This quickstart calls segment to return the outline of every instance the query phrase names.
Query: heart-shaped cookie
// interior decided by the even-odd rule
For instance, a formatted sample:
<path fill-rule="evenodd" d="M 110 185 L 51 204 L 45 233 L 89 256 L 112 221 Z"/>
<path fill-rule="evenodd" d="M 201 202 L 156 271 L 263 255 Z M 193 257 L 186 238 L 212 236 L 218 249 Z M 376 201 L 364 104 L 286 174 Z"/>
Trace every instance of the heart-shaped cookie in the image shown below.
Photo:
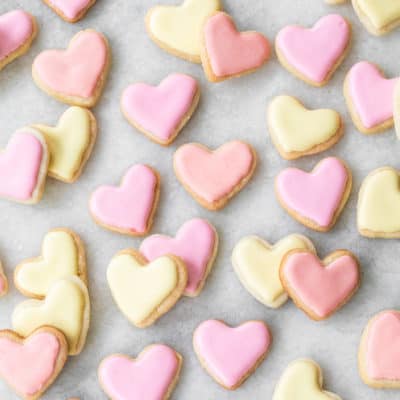
<path fill-rule="evenodd" d="M 227 14 L 223 12 L 217 12 L 208 17 L 204 25 L 202 41 L 201 58 L 204 70 L 207 77 L 211 82 L 216 82 L 235 77 L 239 77 L 249 73 L 253 72 L 263 66 L 269 58 L 271 50 L 269 42 L 266 37 L 257 32 L 238 32 L 233 19 Z"/>
<path fill-rule="evenodd" d="M 323 390 L 323 378 L 322 371 L 318 364 L 311 360 L 305 359 L 301 359 L 292 362 L 286 369 L 280 379 L 275 389 L 272 400 L 292 400 L 296 399 L 319 400 L 342 400 L 339 396 L 333 393 Z"/>
<path fill-rule="evenodd" d="M 174 55 L 196 63 L 201 63 L 200 50 L 201 52 L 201 35 L 204 19 L 212 13 L 221 9 L 220 0 L 185 0 L 181 6 L 156 6 L 149 10 L 146 17 L 146 28 L 152 40 L 163 49 Z"/>
<path fill-rule="evenodd" d="M 101 186 L 91 196 L 89 207 L 92 216 L 97 223 L 107 229 L 121 233 L 136 236 L 142 236 L 148 233 L 151 227 L 154 215 L 158 202 L 159 194 L 160 180 L 157 172 L 149 166 L 139 164 L 131 167 L 125 174 L 119 187 L 109 186 Z"/>
<path fill-rule="evenodd" d="M 316 165 L 311 173 L 308 173 L 296 168 L 288 168 L 282 171 L 277 177 L 275 183 L 275 190 L 279 201 L 283 208 L 294 218 L 306 226 L 312 229 L 323 232 L 329 231 L 335 224 L 337 219 L 345 205 L 349 197 L 352 185 L 352 176 L 350 171 L 343 161 L 336 158 L 331 157 L 322 160 Z"/>
<path fill-rule="evenodd" d="M 45 4 L 46 4 L 51 8 L 62 18 L 66 21 L 74 23 L 78 21 L 83 18 L 87 11 L 95 4 L 96 0 L 43 0 Z"/>
<path fill-rule="evenodd" d="M 34 128 L 40 131 L 43 135 L 47 143 L 50 154 L 50 160 L 48 174 L 53 177 L 64 182 L 71 183 L 78 179 L 91 153 L 97 134 L 97 125 L 95 117 L 89 110 L 79 107 L 70 107 L 62 115 L 56 127 L 54 127 L 38 124 L 34 125 Z"/>
<path fill-rule="evenodd" d="M 31 128 L 23 128 L 13 134 L 8 143 L 7 148 L 0 153 L 0 197 L 26 204 L 32 204 L 37 203 L 41 199 L 43 192 L 48 169 L 49 159 L 48 149 L 45 140 L 39 131 Z"/>
<path fill-rule="evenodd" d="M 288 294 L 299 308 L 303 310 L 309 317 L 317 321 L 325 319 L 329 317 L 350 300 L 359 287 L 360 277 L 360 270 L 358 262 L 355 256 L 348 251 L 343 250 L 339 250 L 332 253 L 322 261 L 318 257 L 313 251 L 296 249 L 286 254 L 281 262 L 280 271 L 280 278 L 283 286 Z"/>
<path fill-rule="evenodd" d="M 129 122 L 152 140 L 162 145 L 168 145 L 173 141 L 189 120 L 194 112 L 198 104 L 200 96 L 200 91 L 196 80 L 190 76 L 182 74 L 171 74 L 166 78 L 156 87 L 141 83 L 135 84 L 128 87 L 124 92 L 122 96 L 121 103 L 122 112 Z"/>
<path fill-rule="evenodd" d="M 28 13 L 22 10 L 14 10 L 1 15 L 0 16 L 0 70 L 17 58 L 27 52 L 37 34 L 38 29 L 35 18 Z"/>
<path fill-rule="evenodd" d="M 234 390 L 240 386 L 257 368 L 265 358 L 268 352 L 272 342 L 272 336 L 266 324 L 261 321 L 250 321 L 233 328 L 218 320 L 209 320 L 200 324 L 196 329 L 193 335 L 193 345 L 200 362 L 207 372 L 223 387 L 230 390 Z"/>
<path fill-rule="evenodd" d="M 162 256 L 170 254 L 180 257 L 187 267 L 188 279 L 184 294 L 191 297 L 199 295 L 211 270 L 218 248 L 218 235 L 214 227 L 208 221 L 201 219 L 193 219 L 186 222 L 178 231 L 174 238 L 162 235 L 153 235 L 145 239 L 140 246 L 140 251 L 148 261 L 152 261 Z"/>
<path fill-rule="evenodd" d="M 362 380 L 368 385 L 375 388 L 400 388 L 400 312 L 393 310 L 386 310 L 373 317 L 369 322 L 363 333 L 360 344 L 359 351 L 359 369 Z"/>
<path fill-rule="evenodd" d="M 358 130 L 366 134 L 370 134 L 383 131 L 393 126 L 393 101 L 396 84 L 399 82 L 399 78 L 389 79 L 385 79 L 382 73 L 376 65 L 364 61 L 355 64 L 347 74 L 344 85 L 344 93 L 349 110 L 353 121 Z"/>
<path fill-rule="evenodd" d="M 187 276 L 186 267 L 182 260 L 177 257 L 170 255 L 160 257 L 150 263 L 137 251 L 128 249 L 117 253 L 112 259 L 107 270 L 107 279 L 114 299 L 119 308 L 129 321 L 137 327 L 144 328 L 151 325 L 160 317 L 171 309 L 176 303 L 182 295 L 187 283 Z"/>
<path fill-rule="evenodd" d="M 334 110 L 328 109 L 309 110 L 305 108 L 301 102 L 295 98 L 290 96 L 278 96 L 272 100 L 268 108 L 268 125 L 271 138 L 281 156 L 286 159 L 291 160 L 307 155 L 317 154 L 330 148 L 340 140 L 343 134 L 343 124 L 339 113 Z"/>
<path fill-rule="evenodd" d="M 0 261 L 0 297 L 1 297 L 5 296 L 8 292 L 8 281 L 3 269 L 2 263 Z"/>
<path fill-rule="evenodd" d="M 288 296 L 280 281 L 279 273 L 279 269 L 282 259 L 287 252 L 294 249 L 307 249 L 315 253 L 315 248 L 309 239 L 301 235 L 293 234 L 282 239 L 273 245 L 256 236 L 251 236 L 241 239 L 234 249 L 232 255 L 232 264 L 237 275 L 244 287 L 259 301 L 269 307 L 273 308 L 277 308 L 284 304 L 287 300 Z"/>
<path fill-rule="evenodd" d="M 168 346 L 159 344 L 146 347 L 136 359 L 132 359 L 127 356 L 118 354 L 109 356 L 102 361 L 99 367 L 98 374 L 99 380 L 103 389 L 111 399 L 126 399 L 137 400 L 141 399 L 152 400 L 165 400 L 169 399 L 176 384 L 179 378 L 182 363 L 182 359 L 181 355 Z"/>
<path fill-rule="evenodd" d="M 83 243 L 77 234 L 70 230 L 65 228 L 50 230 L 44 238 L 42 245 L 42 255 L 36 258 L 25 260 L 16 267 L 14 273 L 14 281 L 17 288 L 26 296 L 41 299 L 47 295 L 56 281 L 72 276 L 78 276 L 87 285 L 86 268 L 86 258 Z"/>
<path fill-rule="evenodd" d="M 41 327 L 26 338 L 20 336 L 14 332 L 9 330 L 4 330 L 0 331 L 0 377 L 22 398 L 26 400 L 35 400 L 41 398 L 42 395 L 56 379 L 63 368 L 67 359 L 68 351 L 68 345 L 63 334 L 55 329 L 50 327 Z"/>
<path fill-rule="evenodd" d="M 255 152 L 249 144 L 239 141 L 232 141 L 225 144 L 214 151 L 210 151 L 209 149 L 202 145 L 194 143 L 183 145 L 174 153 L 174 167 L 175 173 L 178 179 L 189 193 L 204 207 L 210 210 L 217 210 L 223 208 L 229 200 L 245 186 L 253 175 L 257 161 Z"/>
<path fill-rule="evenodd" d="M 62 102 L 72 105 L 87 107 L 93 107 L 97 102 L 103 89 L 109 69 L 110 59 L 110 52 L 106 38 L 100 33 L 93 30 L 84 30 L 77 33 L 71 40 L 67 50 L 63 51 L 57 50 L 48 50 L 41 53 L 35 58 L 32 68 L 32 73 L 35 83 L 44 91 L 51 96 Z"/>
<path fill-rule="evenodd" d="M 400 195 L 399 184 L 400 180 L 399 173 L 396 169 L 389 167 L 384 167 L 376 170 L 369 174 L 362 184 L 359 195 L 357 211 L 358 227 L 360 233 L 364 236 L 374 238 L 400 238 Z"/>
<path fill-rule="evenodd" d="M 288 26 L 282 29 L 278 34 L 276 40 L 276 50 L 280 63 L 291 73 L 308 83 L 314 86 L 320 87 L 326 84 L 343 61 L 349 49 L 351 36 L 351 28 L 346 19 L 336 13 L 322 17 L 310 30 L 299 26 Z"/>
<path fill-rule="evenodd" d="M 378 36 L 383 35 L 398 27 L 400 23 L 400 3 L 396 0 L 352 0 L 353 6 L 361 21 L 369 32 Z"/>
<path fill-rule="evenodd" d="M 16 306 L 12 315 L 12 321 L 13 329 L 19 334 L 23 336 L 27 336 L 40 327 L 45 325 L 54 327 L 64 333 L 67 340 L 70 355 L 76 355 L 81 352 L 85 343 L 90 320 L 90 302 L 87 288 L 83 282 L 75 276 L 59 280 L 53 284 L 44 300 L 39 300 L 33 299 L 25 301 Z"/>
<path fill-rule="evenodd" d="M 398 83 L 395 88 L 394 101 L 394 120 L 397 137 L 399 140 L 400 138 L 400 83 Z"/>

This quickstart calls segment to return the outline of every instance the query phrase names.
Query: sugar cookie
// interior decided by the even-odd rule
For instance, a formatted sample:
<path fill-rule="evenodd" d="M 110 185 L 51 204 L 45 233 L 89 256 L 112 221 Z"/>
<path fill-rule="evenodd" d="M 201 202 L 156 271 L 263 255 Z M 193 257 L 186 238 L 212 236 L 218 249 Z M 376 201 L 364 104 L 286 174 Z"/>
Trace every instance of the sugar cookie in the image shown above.
<path fill-rule="evenodd" d="M 160 187 L 160 179 L 158 173 L 152 168 L 146 165 L 138 164 L 131 167 L 125 174 L 119 187 L 109 186 L 101 186 L 92 194 L 89 204 L 90 212 L 96 223 L 107 229 L 124 234 L 135 236 L 142 236 L 147 234 L 151 228 L 156 208 L 158 203 Z"/>
<path fill-rule="evenodd" d="M 104 87 L 110 64 L 110 51 L 107 40 L 101 33 L 89 29 L 78 32 L 71 40 L 67 50 L 48 50 L 41 53 L 36 57 L 33 63 L 32 70 L 33 79 L 38 86 L 42 90 L 59 101 L 72 105 L 87 107 L 93 107 L 97 102 L 101 94 Z"/>
<path fill-rule="evenodd" d="M 1 261 L 0 264 L 0 297 L 1 297 L 5 296 L 8 292 L 8 280 L 4 272 L 4 271 Z"/>
<path fill-rule="evenodd" d="M 110 355 L 101 362 L 98 371 L 98 375 L 100 384 L 110 399 L 114 400 L 123 399 L 137 400 L 146 399 L 153 399 L 168 400 L 170 397 L 178 381 L 182 364 L 182 356 L 173 349 L 165 345 L 157 344 L 146 347 L 135 360 L 127 356 L 119 354 Z"/>
<path fill-rule="evenodd" d="M 371 34 L 379 36 L 386 34 L 399 26 L 400 22 L 400 3 L 396 0 L 352 0 L 353 7 L 364 26 Z"/>
<path fill-rule="evenodd" d="M 262 67 L 268 60 L 270 56 L 270 45 L 266 37 L 259 33 L 251 31 L 247 32 L 238 32 L 232 17 L 223 12 L 216 12 L 208 17 L 203 28 L 203 32 L 201 54 L 201 59 L 206 76 L 210 82 L 217 82 L 251 73 Z"/>
<path fill-rule="evenodd" d="M 347 2 L 347 0 L 325 0 L 326 3 L 333 5 L 342 4 Z"/>
<path fill-rule="evenodd" d="M 125 117 L 133 126 L 152 140 L 161 145 L 169 145 L 177 136 L 189 120 L 196 109 L 200 98 L 200 90 L 197 81 L 190 76 L 182 74 L 172 74 L 167 77 L 156 87 L 141 83 L 132 85 L 125 89 L 122 96 L 121 103 L 121 108 Z"/>
<path fill-rule="evenodd" d="M 400 178 L 399 173 L 396 169 L 389 167 L 384 167 L 371 172 L 363 182 L 359 194 L 357 210 L 358 229 L 361 235 L 372 238 L 400 238 L 400 193 L 399 186 Z"/>
<path fill-rule="evenodd" d="M 47 143 L 50 154 L 50 160 L 48 172 L 50 176 L 67 183 L 75 182 L 79 177 L 92 151 L 97 135 L 97 125 L 95 117 L 89 110 L 79 107 L 69 107 L 60 118 L 56 127 L 49 126 L 38 124 L 32 126 L 42 133 Z"/>
<path fill-rule="evenodd" d="M 48 169 L 49 159 L 49 154 L 47 145 L 41 133 L 34 129 L 26 127 L 15 132 L 11 137 L 5 149 L 0 154 L 0 197 L 26 204 L 34 204 L 40 201 L 43 193 Z"/>
<path fill-rule="evenodd" d="M 38 328 L 45 325 L 51 326 L 61 331 L 65 336 L 67 340 L 70 355 L 78 355 L 82 350 L 85 343 L 90 320 L 90 302 L 87 288 L 81 280 L 75 276 L 56 281 L 51 287 L 44 301 L 42 300 L 31 299 L 23 302 L 16 306 L 12 315 L 12 321 L 13 329 L 19 334 L 23 336 L 29 335 Z"/>
<path fill-rule="evenodd" d="M 208 320 L 200 324 L 196 329 L 193 335 L 193 346 L 201 364 L 206 371 L 224 388 L 230 390 L 235 390 L 254 372 L 266 357 L 272 343 L 272 336 L 267 325 L 261 321 L 249 321 L 233 328 L 218 320 Z"/>
<path fill-rule="evenodd" d="M 310 240 L 304 236 L 296 234 L 292 234 L 282 239 L 274 245 L 270 245 L 269 243 L 258 237 L 254 236 L 245 237 L 238 242 L 235 247 L 232 254 L 232 263 L 235 271 L 239 279 L 248 292 L 254 296 L 259 301 L 265 305 L 272 308 L 277 308 L 284 304 L 287 300 L 288 296 L 280 280 L 279 273 L 279 269 L 282 259 L 287 252 L 294 249 L 307 249 L 315 253 L 315 248 Z"/>
<path fill-rule="evenodd" d="M 207 221 L 203 219 L 193 219 L 186 222 L 178 231 L 174 238 L 162 235 L 153 235 L 145 239 L 140 246 L 140 251 L 147 260 L 152 261 L 162 256 L 170 254 L 180 257 L 187 267 L 188 281 L 183 295 L 193 297 L 199 295 L 212 268 L 218 249 L 218 235 L 214 227 Z"/>
<path fill-rule="evenodd" d="M 29 49 L 37 34 L 38 28 L 35 18 L 30 14 L 22 10 L 14 10 L 1 15 L 0 16 L 0 30 L 1 34 L 0 41 L 0 70 L 17 58 L 25 54 Z"/>
<path fill-rule="evenodd" d="M 78 21 L 83 18 L 89 9 L 95 4 L 96 0 L 43 0 L 45 4 L 46 4 L 51 8 L 63 19 L 68 22 L 74 23 Z"/>
<path fill-rule="evenodd" d="M 359 370 L 362 380 L 368 385 L 374 388 L 400 389 L 400 383 L 400 312 L 395 310 L 386 310 L 374 316 L 369 322 L 363 333 L 360 344 L 358 362 L 359 360 Z"/>
<path fill-rule="evenodd" d="M 394 101 L 394 120 L 397 137 L 399 140 L 400 138 L 400 83 L 398 83 L 395 88 Z"/>
<path fill-rule="evenodd" d="M 360 282 L 360 270 L 357 258 L 350 252 L 346 250 L 339 250 L 332 253 L 321 261 L 314 251 L 297 249 L 293 249 L 282 258 L 279 275 L 282 285 L 295 304 L 308 315 L 311 319 L 319 321 L 328 318 L 349 301 L 358 289 Z"/>
<path fill-rule="evenodd" d="M 288 168 L 282 171 L 277 177 L 275 181 L 275 191 L 279 202 L 284 209 L 295 219 L 304 225 L 317 231 L 324 232 L 329 231 L 335 224 L 349 197 L 352 186 L 352 175 L 350 170 L 342 160 L 332 157 L 324 159 L 318 163 L 310 173 L 304 171 L 296 168 Z"/>
<path fill-rule="evenodd" d="M 393 127 L 393 102 L 395 87 L 400 78 L 389 79 L 385 79 L 382 73 L 376 65 L 364 61 L 355 64 L 347 74 L 344 85 L 344 94 L 353 122 L 359 131 L 366 134 L 371 134 L 380 132 Z"/>
<path fill-rule="evenodd" d="M 339 141 L 343 135 L 343 123 L 340 114 L 334 110 L 328 109 L 309 110 L 305 108 L 301 102 L 295 98 L 290 96 L 283 95 L 277 97 L 272 100 L 268 108 L 268 126 L 270 135 L 273 142 L 282 157 L 289 160 L 296 159 L 308 155 L 316 154 L 324 151 L 331 147 Z"/>
<path fill-rule="evenodd" d="M 65 228 L 60 228 L 49 231 L 44 237 L 42 245 L 42 254 L 38 257 L 29 259 L 22 262 L 15 268 L 14 275 L 15 286 L 26 296 L 42 299 L 47 295 L 56 281 L 73 276 L 78 276 L 87 286 L 86 265 L 86 260 L 84 246 L 81 240 L 77 234 L 70 230 Z"/>
<path fill-rule="evenodd" d="M 201 63 L 200 50 L 201 52 L 201 35 L 204 19 L 212 13 L 221 9 L 220 0 L 186 0 L 179 6 L 156 6 L 149 10 L 146 17 L 146 28 L 151 39 L 161 48 L 174 55 L 195 63 Z"/>
<path fill-rule="evenodd" d="M 323 376 L 322 371 L 319 365 L 313 361 L 308 359 L 300 359 L 290 363 L 281 377 L 275 389 L 272 400 L 342 400 L 339 396 L 333 393 L 323 390 Z"/>
<path fill-rule="evenodd" d="M 138 251 L 127 249 L 116 254 L 112 259 L 107 270 L 107 278 L 112 294 L 117 305 L 121 311 L 131 323 L 140 328 L 144 328 L 150 326 L 159 318 L 173 307 L 182 295 L 185 289 L 187 282 L 187 274 L 186 267 L 182 260 L 175 256 L 169 255 L 160 257 L 149 263 Z"/>
<path fill-rule="evenodd" d="M 200 144 L 192 143 L 181 146 L 174 154 L 174 170 L 177 177 L 189 194 L 204 207 L 210 210 L 216 211 L 224 207 L 230 199 L 234 196 L 248 183 L 252 176 L 256 167 L 257 161 L 257 157 L 255 151 L 249 144 L 239 141 L 232 141 L 225 144 L 213 151 Z"/>
<path fill-rule="evenodd" d="M 347 20 L 341 16 L 336 14 L 332 14 L 323 17 L 315 24 L 313 28 L 309 29 L 294 25 L 283 28 L 278 34 L 276 40 L 276 50 L 279 61 L 289 72 L 311 85 L 318 87 L 324 86 L 331 78 L 333 74 L 343 61 L 349 50 L 351 38 L 351 27 Z"/>
<path fill-rule="evenodd" d="M 63 334 L 54 328 L 48 327 L 41 327 L 25 338 L 10 330 L 4 330 L 0 331 L 0 376 L 23 400 L 35 400 L 41 398 L 43 394 L 54 382 L 63 368 L 68 356 L 68 345 Z"/>

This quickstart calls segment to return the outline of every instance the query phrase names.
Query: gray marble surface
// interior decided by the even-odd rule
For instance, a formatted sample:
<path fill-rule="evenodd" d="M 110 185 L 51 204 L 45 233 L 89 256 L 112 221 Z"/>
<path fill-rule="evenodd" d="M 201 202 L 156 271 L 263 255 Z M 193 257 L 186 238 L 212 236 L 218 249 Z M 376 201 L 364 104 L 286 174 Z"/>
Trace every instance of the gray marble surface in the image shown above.
<path fill-rule="evenodd" d="M 35 206 L 26 206 L 0 201 L 0 255 L 11 282 L 14 266 L 20 261 L 38 254 L 43 236 L 50 228 L 65 226 L 76 230 L 86 243 L 92 307 L 92 319 L 86 346 L 81 356 L 71 358 L 57 381 L 43 398 L 50 400 L 63 400 L 76 395 L 84 400 L 105 398 L 97 382 L 96 370 L 101 359 L 111 353 L 121 352 L 134 356 L 146 345 L 160 341 L 173 346 L 185 356 L 182 376 L 173 395 L 173 399 L 270 399 L 280 375 L 289 362 L 299 357 L 311 357 L 321 364 L 325 373 L 327 388 L 346 399 L 389 400 L 399 399 L 399 392 L 372 390 L 362 384 L 357 371 L 357 351 L 361 332 L 370 317 L 384 308 L 400 308 L 400 249 L 397 241 L 367 240 L 358 235 L 356 227 L 356 207 L 357 193 L 362 180 L 371 170 L 387 164 L 398 167 L 400 146 L 392 130 L 380 135 L 367 137 L 356 131 L 350 120 L 342 94 L 342 84 L 347 70 L 356 62 L 363 59 L 378 63 L 390 77 L 399 73 L 400 31 L 381 38 L 371 37 L 360 24 L 350 5 L 328 6 L 321 0 L 224 0 L 226 10 L 233 15 L 241 29 L 257 29 L 272 40 L 280 28 L 291 23 L 311 25 L 321 16 L 335 11 L 349 18 L 354 28 L 353 49 L 329 85 L 322 89 L 313 88 L 293 77 L 280 66 L 275 57 L 260 71 L 249 76 L 215 85 L 207 82 L 200 67 L 168 55 L 153 44 L 146 34 L 143 19 L 148 8 L 161 0 L 99 0 L 85 19 L 74 25 L 64 22 L 39 0 L 1 0 L 0 14 L 20 6 L 38 17 L 41 32 L 29 53 L 0 72 L 0 144 L 5 146 L 10 135 L 17 129 L 31 123 L 55 123 L 66 107 L 41 92 L 32 81 L 30 71 L 33 58 L 43 49 L 65 47 L 72 36 L 82 28 L 93 28 L 102 31 L 110 40 L 113 58 L 110 77 L 99 105 L 94 109 L 100 128 L 98 140 L 82 177 L 72 186 L 48 179 L 43 201 Z M 218 257 L 203 293 L 196 299 L 185 298 L 155 325 L 145 330 L 134 329 L 116 308 L 106 282 L 105 272 L 108 262 L 117 251 L 127 247 L 138 247 L 141 241 L 106 231 L 96 226 L 89 216 L 87 204 L 90 193 L 100 184 L 118 182 L 127 167 L 137 162 L 146 162 L 160 171 L 162 182 L 161 200 L 152 232 L 172 234 L 187 220 L 196 216 L 208 218 L 217 227 L 221 239 Z M 232 269 L 230 258 L 235 243 L 246 234 L 257 234 L 272 242 L 294 232 L 306 234 L 313 240 L 321 256 L 339 248 L 348 248 L 360 257 L 363 273 L 362 286 L 351 302 L 329 320 L 321 323 L 312 322 L 290 302 L 277 311 L 267 309 L 250 296 L 240 284 Z M 225 209 L 217 213 L 207 212 L 192 200 L 177 181 L 172 170 L 172 154 L 178 146 L 195 140 L 213 148 L 235 138 L 248 140 L 258 151 L 260 162 L 254 179 Z M 354 187 L 350 201 L 333 231 L 327 234 L 316 233 L 295 222 L 278 205 L 273 192 L 273 179 L 280 170 L 290 165 L 309 169 L 325 155 L 337 155 L 346 160 L 354 173 Z M 233 325 L 249 319 L 263 319 L 270 325 L 274 336 L 273 348 L 268 358 L 242 388 L 232 393 L 223 390 L 202 370 L 192 350 L 192 331 L 202 320 L 218 317 Z M 202 99 L 197 113 L 172 146 L 163 148 L 151 142 L 128 125 L 119 111 L 119 95 L 127 85 L 136 81 L 156 83 L 171 72 L 190 73 L 201 81 Z M 346 123 L 345 135 L 340 143 L 326 153 L 289 163 L 281 159 L 270 141 L 266 127 L 266 105 L 275 96 L 284 93 L 297 96 L 310 107 L 333 107 L 342 113 Z M 12 309 L 24 298 L 11 286 L 10 294 L 0 301 L 0 327 L 9 328 Z M 0 383 L 0 399 L 16 399 L 10 390 Z M 175 0 L 162 0 L 172 4 Z"/>

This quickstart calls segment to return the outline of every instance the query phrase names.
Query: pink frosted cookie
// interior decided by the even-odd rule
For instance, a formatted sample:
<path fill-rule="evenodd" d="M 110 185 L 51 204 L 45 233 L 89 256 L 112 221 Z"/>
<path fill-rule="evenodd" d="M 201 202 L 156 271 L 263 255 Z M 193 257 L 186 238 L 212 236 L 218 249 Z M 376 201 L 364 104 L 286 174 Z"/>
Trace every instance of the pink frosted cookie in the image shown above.
<path fill-rule="evenodd" d="M 191 297 L 199 295 L 212 268 L 218 249 L 218 235 L 214 227 L 208 221 L 201 219 L 193 219 L 186 222 L 179 230 L 174 238 L 161 235 L 153 235 L 145 239 L 140 246 L 140 252 L 150 261 L 165 255 L 172 254 L 181 258 L 186 265 L 188 274 L 188 282 L 184 294 Z"/>
<path fill-rule="evenodd" d="M 280 204 L 291 216 L 304 225 L 312 229 L 322 232 L 329 231 L 335 224 L 350 195 L 352 184 L 352 178 L 351 171 L 342 160 L 332 157 L 324 159 L 317 164 L 311 173 L 295 168 L 288 168 L 282 171 L 277 177 L 275 181 L 275 191 Z"/>
<path fill-rule="evenodd" d="M 249 144 L 239 141 L 232 141 L 225 144 L 213 151 L 200 144 L 192 143 L 181 146 L 174 154 L 174 167 L 175 173 L 178 179 L 192 196 L 196 200 L 205 208 L 216 211 L 224 207 L 230 199 L 242 189 L 252 177 L 257 163 L 255 150 Z"/>
<path fill-rule="evenodd" d="M 43 394 L 56 379 L 63 368 L 67 359 L 68 351 L 68 345 L 63 334 L 54 328 L 48 327 L 42 327 L 35 331 L 25 339 L 14 332 L 9 330 L 4 330 L 0 331 L 0 376 L 23 400 L 35 400 L 41 398 Z"/>
<path fill-rule="evenodd" d="M 8 281 L 3 269 L 1 262 L 0 263 L 0 297 L 1 297 L 5 296 L 8 292 Z"/>
<path fill-rule="evenodd" d="M 182 363 L 182 359 L 181 355 L 171 348 L 165 345 L 156 344 L 146 347 L 140 354 L 137 359 L 132 359 L 127 356 L 118 354 L 109 356 L 102 361 L 98 370 L 98 375 L 101 386 L 111 400 L 165 400 L 169 399 L 178 381 Z"/>
<path fill-rule="evenodd" d="M 345 18 L 339 15 L 333 14 L 322 17 L 310 30 L 299 26 L 287 26 L 280 31 L 276 39 L 276 51 L 280 62 L 286 69 L 297 77 L 314 86 L 320 87 L 325 85 L 329 81 L 333 74 L 343 61 L 349 49 L 351 38 L 351 27 Z"/>
<path fill-rule="evenodd" d="M 35 18 L 28 13 L 22 10 L 15 10 L 4 14 L 0 15 L 0 70 L 17 58 L 21 56 L 27 52 L 37 34 L 38 29 Z"/>
<path fill-rule="evenodd" d="M 347 74 L 344 85 L 344 93 L 349 110 L 353 121 L 358 130 L 366 134 L 371 134 L 386 130 L 394 125 L 393 115 L 394 97 L 396 84 L 399 82 L 399 78 L 390 79 L 386 79 L 380 69 L 375 65 L 371 63 L 363 61 L 355 64 Z"/>
<path fill-rule="evenodd" d="M 155 87 L 142 83 L 132 85 L 125 89 L 122 96 L 121 103 L 122 112 L 129 122 L 152 140 L 162 145 L 169 145 L 173 141 L 189 120 L 194 112 L 198 104 L 200 96 L 200 90 L 197 81 L 190 76 L 182 74 L 171 74 L 161 82 L 159 86 Z"/>
<path fill-rule="evenodd" d="M 322 261 L 317 256 L 313 251 L 296 249 L 286 254 L 281 263 L 280 270 L 280 278 L 284 288 L 295 304 L 307 314 L 311 319 L 319 321 L 329 317 L 350 300 L 359 287 L 360 279 L 360 271 L 357 258 L 350 251 L 339 250 L 332 253 Z"/>
<path fill-rule="evenodd" d="M 150 167 L 145 165 L 138 164 L 131 167 L 125 174 L 119 187 L 109 186 L 101 186 L 92 194 L 89 205 L 91 215 L 97 223 L 107 229 L 117 232 L 134 236 L 142 236 L 147 234 L 151 227 L 154 215 L 158 202 L 160 181 L 158 173 Z"/>
<path fill-rule="evenodd" d="M 363 333 L 359 349 L 359 370 L 362 380 L 368 385 L 375 388 L 381 388 L 396 389 L 400 388 L 400 311 L 390 310 L 386 310 L 373 317 L 369 322 Z"/>
<path fill-rule="evenodd" d="M 12 135 L 8 143 L 7 148 L 0 153 L 0 197 L 26 204 L 32 204 L 36 203 L 41 199 L 43 192 L 48 169 L 49 157 L 47 146 L 43 137 L 37 130 L 30 128 L 22 128 Z"/>
<path fill-rule="evenodd" d="M 72 105 L 87 107 L 91 107 L 96 104 L 102 92 L 108 72 L 110 63 L 110 52 L 107 40 L 102 34 L 92 30 L 84 30 L 77 33 L 72 39 L 67 50 L 48 50 L 41 53 L 35 58 L 32 69 L 33 78 L 36 84 L 44 91 L 51 96 L 62 102 Z"/>
<path fill-rule="evenodd" d="M 216 12 L 209 17 L 204 24 L 202 41 L 201 58 L 204 70 L 207 77 L 211 82 L 218 82 L 227 79 L 244 75 L 253 72 L 263 66 L 269 58 L 271 51 L 269 41 L 261 34 L 257 32 L 238 32 L 233 19 L 227 14 L 223 12 Z"/>
<path fill-rule="evenodd" d="M 216 320 L 209 320 L 200 324 L 196 329 L 193 336 L 193 345 L 200 362 L 205 369 L 220 385 L 229 390 L 236 390 L 253 373 L 265 358 L 269 350 L 272 343 L 272 336 L 267 325 L 261 321 L 251 321 L 244 323 L 239 326 L 234 328 L 227 326 L 224 322 Z"/>
<path fill-rule="evenodd" d="M 43 0 L 45 4 L 46 4 L 51 8 L 63 19 L 68 22 L 74 23 L 78 21 L 84 17 L 89 8 L 95 4 L 96 0 Z"/>

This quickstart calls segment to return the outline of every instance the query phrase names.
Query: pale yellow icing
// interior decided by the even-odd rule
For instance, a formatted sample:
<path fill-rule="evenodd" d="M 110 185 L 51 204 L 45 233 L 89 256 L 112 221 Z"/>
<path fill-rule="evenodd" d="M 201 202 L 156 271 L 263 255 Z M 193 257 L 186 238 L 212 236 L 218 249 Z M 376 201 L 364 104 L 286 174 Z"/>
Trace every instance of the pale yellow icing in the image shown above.
<path fill-rule="evenodd" d="M 296 249 L 307 249 L 314 250 L 310 241 L 301 235 L 290 235 L 280 241 L 273 246 L 259 238 L 253 236 L 244 238 L 235 246 L 232 256 L 232 261 L 235 270 L 239 278 L 248 291 L 261 302 L 267 306 L 275 308 L 281 306 L 288 298 L 279 278 L 279 270 L 280 264 L 284 255 L 291 250 Z"/>
<path fill-rule="evenodd" d="M 359 6 L 362 11 L 376 28 L 383 28 L 387 25 L 389 25 L 396 20 L 400 18 L 400 0 L 356 0 Z"/>
<path fill-rule="evenodd" d="M 65 334 L 69 347 L 71 353 L 75 352 L 80 340 L 84 322 L 85 310 L 88 306 L 87 302 L 88 298 L 87 294 L 82 283 L 77 277 L 57 281 L 51 288 L 45 300 L 27 300 L 17 305 L 12 315 L 12 321 L 13 329 L 19 334 L 26 337 L 36 329 L 44 325 L 48 325 L 56 328 Z"/>
<path fill-rule="evenodd" d="M 268 116 L 269 126 L 276 141 L 282 149 L 288 152 L 296 151 L 300 152 L 308 150 L 319 144 L 326 142 L 337 133 L 340 127 L 341 121 L 339 114 L 334 110 L 329 109 L 309 110 L 304 107 L 296 98 L 289 96 L 277 96 L 271 103 L 269 107 Z"/>
<path fill-rule="evenodd" d="M 79 274 L 78 251 L 76 244 L 72 236 L 68 233 L 64 231 L 52 231 L 45 236 L 42 246 L 42 255 L 39 261 L 32 261 L 20 264 L 15 276 L 16 282 L 20 288 L 38 296 L 46 296 L 53 283 L 60 279 Z"/>
<path fill-rule="evenodd" d="M 177 265 L 173 259 L 167 256 L 160 257 L 149 264 L 145 266 L 141 265 L 136 258 L 128 254 L 121 254 L 114 257 L 110 263 L 107 272 L 107 278 L 114 298 L 122 313 L 134 324 L 142 322 L 171 294 L 178 284 L 178 274 Z"/>
<path fill-rule="evenodd" d="M 311 360 L 298 360 L 291 363 L 284 372 L 276 388 L 273 396 L 273 400 L 340 400 L 338 395 L 322 390 L 322 376 L 319 366 Z"/>
<path fill-rule="evenodd" d="M 154 36 L 169 47 L 178 51 L 194 56 L 200 56 L 201 40 L 201 32 L 204 21 L 206 17 L 219 9 L 219 0 L 186 0 L 182 5 L 177 7 L 171 6 L 158 6 L 152 9 L 151 16 L 149 22 L 149 29 Z"/>
<path fill-rule="evenodd" d="M 41 131 L 45 138 L 49 148 L 50 156 L 49 172 L 67 180 L 71 180 L 80 168 L 85 153 L 91 141 L 91 118 L 88 110 L 80 107 L 69 107 L 61 117 L 57 126 L 53 127 L 42 125 L 35 125 L 35 128 Z"/>
<path fill-rule="evenodd" d="M 391 233 L 400 231 L 400 181 L 398 173 L 396 170 L 388 167 L 376 170 L 367 177 L 364 182 L 360 191 L 358 207 L 358 225 L 360 229 L 375 231 L 376 232 Z"/>

